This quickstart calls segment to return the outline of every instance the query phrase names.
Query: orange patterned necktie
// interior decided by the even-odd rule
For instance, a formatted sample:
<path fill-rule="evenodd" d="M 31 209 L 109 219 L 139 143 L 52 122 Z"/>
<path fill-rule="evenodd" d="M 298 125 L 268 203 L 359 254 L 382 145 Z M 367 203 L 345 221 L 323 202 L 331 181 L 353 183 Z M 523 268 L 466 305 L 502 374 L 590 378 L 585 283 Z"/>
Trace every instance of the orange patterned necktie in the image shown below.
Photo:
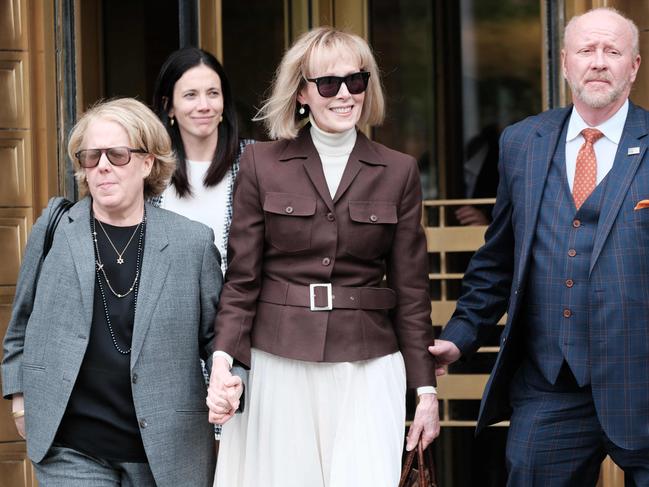
<path fill-rule="evenodd" d="M 578 210 L 594 189 L 596 185 L 597 175 L 597 162 L 593 144 L 604 135 L 598 129 L 586 128 L 581 133 L 585 140 L 578 153 L 576 161 L 576 166 L 573 187 L 573 196 L 576 208 Z"/>

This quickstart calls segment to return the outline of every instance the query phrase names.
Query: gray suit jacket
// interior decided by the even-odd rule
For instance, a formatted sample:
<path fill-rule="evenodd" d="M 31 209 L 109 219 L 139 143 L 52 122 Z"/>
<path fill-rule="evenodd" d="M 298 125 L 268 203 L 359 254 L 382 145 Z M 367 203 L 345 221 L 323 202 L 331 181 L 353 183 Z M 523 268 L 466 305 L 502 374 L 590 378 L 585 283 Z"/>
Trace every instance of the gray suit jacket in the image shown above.
<path fill-rule="evenodd" d="M 215 313 L 222 282 L 218 252 L 213 243 L 213 232 L 204 225 L 147 204 L 147 221 L 141 279 L 134 325 L 131 358 L 132 389 L 135 408 L 146 453 L 158 486 L 212 486 L 215 465 L 213 434 L 205 402 L 206 388 L 199 361 L 211 357 Z M 90 199 L 86 198 L 75 205 L 59 223 L 52 247 L 43 265 L 37 289 L 34 282 L 51 204 L 34 226 L 28 242 L 17 286 L 12 316 L 4 342 L 4 358 L 2 364 L 3 396 L 24 392 L 28 455 L 33 462 L 41 461 L 51 446 L 75 383 L 88 342 L 92 318 L 95 283 L 95 267 L 89 220 Z"/>

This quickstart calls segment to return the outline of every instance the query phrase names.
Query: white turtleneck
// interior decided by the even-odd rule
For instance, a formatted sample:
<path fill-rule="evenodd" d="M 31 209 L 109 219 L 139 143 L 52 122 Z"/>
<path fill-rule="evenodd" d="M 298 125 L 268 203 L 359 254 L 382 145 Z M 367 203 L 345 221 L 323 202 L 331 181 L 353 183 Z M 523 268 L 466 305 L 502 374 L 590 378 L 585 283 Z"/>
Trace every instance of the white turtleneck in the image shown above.
<path fill-rule="evenodd" d="M 312 140 L 321 160 L 324 173 L 330 193 L 333 199 L 340 182 L 348 160 L 356 141 L 357 135 L 356 128 L 354 127 L 344 132 L 338 133 L 325 132 L 318 127 L 312 117 L 310 117 L 311 124 L 310 133 Z"/>

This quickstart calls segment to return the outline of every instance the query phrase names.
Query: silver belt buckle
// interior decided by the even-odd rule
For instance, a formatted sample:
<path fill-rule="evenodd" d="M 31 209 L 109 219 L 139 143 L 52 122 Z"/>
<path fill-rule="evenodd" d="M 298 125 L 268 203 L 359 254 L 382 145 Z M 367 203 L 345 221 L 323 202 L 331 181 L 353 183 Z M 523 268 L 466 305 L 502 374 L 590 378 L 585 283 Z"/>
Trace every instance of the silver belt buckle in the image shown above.
<path fill-rule="evenodd" d="M 310 284 L 309 289 L 310 311 L 325 311 L 332 310 L 332 283 L 319 283 L 315 284 Z M 324 287 L 327 291 L 327 306 L 315 306 L 315 289 L 318 287 Z"/>

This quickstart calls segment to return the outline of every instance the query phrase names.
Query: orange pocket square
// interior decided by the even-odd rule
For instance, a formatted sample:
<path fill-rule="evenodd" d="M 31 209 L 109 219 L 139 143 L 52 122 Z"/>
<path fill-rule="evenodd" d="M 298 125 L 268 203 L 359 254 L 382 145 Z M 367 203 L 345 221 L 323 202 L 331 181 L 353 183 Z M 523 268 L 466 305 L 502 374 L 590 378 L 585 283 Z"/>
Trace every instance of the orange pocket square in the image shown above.
<path fill-rule="evenodd" d="M 646 208 L 649 208 L 649 199 L 644 199 L 640 201 L 639 201 L 634 208 L 634 210 L 638 210 Z"/>

